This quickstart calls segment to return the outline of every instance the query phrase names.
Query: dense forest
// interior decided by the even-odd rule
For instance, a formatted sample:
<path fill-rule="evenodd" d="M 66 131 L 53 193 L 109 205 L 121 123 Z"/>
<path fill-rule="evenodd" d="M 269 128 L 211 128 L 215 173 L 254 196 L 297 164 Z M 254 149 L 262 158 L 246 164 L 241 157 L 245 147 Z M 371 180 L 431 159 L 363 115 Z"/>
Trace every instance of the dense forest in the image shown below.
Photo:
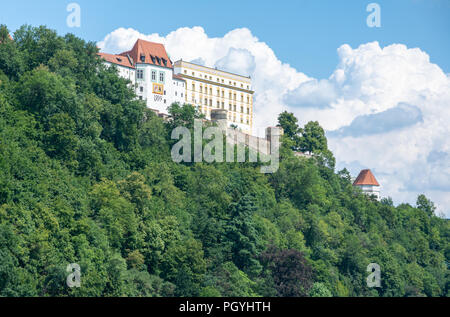
<path fill-rule="evenodd" d="M 260 163 L 174 163 L 170 154 L 174 142 L 171 138 L 172 127 L 180 125 L 192 129 L 193 120 L 200 116 L 192 106 L 174 104 L 170 109 L 173 121 L 165 122 L 137 100 L 127 81 L 118 77 L 115 67 L 106 68 L 97 56 L 98 47 L 68 33 L 63 37 L 45 27 L 22 26 L 10 37 L 6 26 L 0 28 L 0 296 L 314 296 L 449 296 L 450 229 L 448 221 L 435 215 L 433 203 L 423 195 L 418 196 L 416 207 L 406 203 L 395 207 L 389 197 L 378 201 L 353 188 L 348 170 L 335 171 L 333 154 L 329 151 L 323 130 L 316 121 L 299 128 L 296 117 L 289 113 L 281 113 L 277 121 L 284 131 L 279 170 L 272 174 L 261 174 Z M 66 267 L 71 263 L 79 263 L 81 270 L 81 287 L 68 287 Z M 381 269 L 381 286 L 369 288 L 366 282 L 369 263 L 378 263 Z M 306 151 L 313 154 L 312 158 L 296 157 L 294 151 Z"/>

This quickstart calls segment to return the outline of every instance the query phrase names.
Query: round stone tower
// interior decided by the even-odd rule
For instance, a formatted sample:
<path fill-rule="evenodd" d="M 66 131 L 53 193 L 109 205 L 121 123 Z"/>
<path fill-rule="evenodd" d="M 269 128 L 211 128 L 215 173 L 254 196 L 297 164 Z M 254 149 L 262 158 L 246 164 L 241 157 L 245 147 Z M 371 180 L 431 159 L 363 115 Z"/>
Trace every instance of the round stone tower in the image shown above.
<path fill-rule="evenodd" d="M 227 110 L 223 109 L 214 109 L 212 110 L 211 111 L 211 121 L 217 124 L 219 128 L 220 128 L 225 131 L 226 131 L 227 127 Z"/>

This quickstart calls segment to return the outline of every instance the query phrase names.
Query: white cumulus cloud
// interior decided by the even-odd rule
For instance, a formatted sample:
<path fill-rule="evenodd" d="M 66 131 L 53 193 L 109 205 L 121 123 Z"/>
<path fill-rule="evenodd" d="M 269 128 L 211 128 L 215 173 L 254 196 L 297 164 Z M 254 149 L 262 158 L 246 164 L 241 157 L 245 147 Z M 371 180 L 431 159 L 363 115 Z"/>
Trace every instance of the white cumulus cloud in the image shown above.
<path fill-rule="evenodd" d="M 202 27 L 185 28 L 176 30 L 164 36 L 155 33 L 146 35 L 132 29 L 119 28 L 106 36 L 98 45 L 103 52 L 116 53 L 129 50 L 138 38 L 165 44 L 172 60 L 201 61 L 205 66 L 214 67 L 252 77 L 255 92 L 254 111 L 256 128 L 275 125 L 278 114 L 284 110 L 293 111 L 302 124 L 311 120 L 318 121 L 327 131 L 330 146 L 336 156 L 339 168 L 347 167 L 355 177 L 361 168 L 371 168 L 382 185 L 382 195 L 392 197 L 397 204 L 404 201 L 414 204 L 417 194 L 424 193 L 437 203 L 439 210 L 450 216 L 450 76 L 444 73 L 438 65 L 431 63 L 427 53 L 418 48 L 409 48 L 399 43 L 380 48 L 379 42 L 372 42 L 353 48 L 346 44 L 337 49 L 339 63 L 329 78 L 317 79 L 310 77 L 278 59 L 274 51 L 246 28 L 232 30 L 222 37 L 209 37 Z"/>

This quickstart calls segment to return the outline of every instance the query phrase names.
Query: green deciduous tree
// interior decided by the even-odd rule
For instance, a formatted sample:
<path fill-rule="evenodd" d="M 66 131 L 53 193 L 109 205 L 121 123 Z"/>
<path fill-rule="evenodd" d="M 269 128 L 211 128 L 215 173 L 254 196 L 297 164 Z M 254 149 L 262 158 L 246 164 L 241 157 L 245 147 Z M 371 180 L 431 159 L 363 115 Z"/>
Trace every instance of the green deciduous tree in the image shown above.
<path fill-rule="evenodd" d="M 308 296 L 311 287 L 313 282 L 313 273 L 311 268 L 304 256 L 301 252 L 294 250 L 279 250 L 275 248 L 270 248 L 261 255 L 261 261 L 268 272 L 265 274 L 270 274 L 274 287 L 277 292 L 277 296 L 286 297 L 295 297 Z"/>
<path fill-rule="evenodd" d="M 424 195 L 419 196 L 415 207 L 408 204 L 393 205 L 392 199 L 377 201 L 355 193 L 347 169 L 334 173 L 334 156 L 327 147 L 325 132 L 317 122 L 311 122 L 300 128 L 294 114 L 285 112 L 279 115 L 279 125 L 285 130 L 279 170 L 271 175 L 260 174 L 259 164 L 241 163 L 174 163 L 170 157 L 172 127 L 181 126 L 193 128 L 194 119 L 204 117 L 191 105 L 174 104 L 169 108 L 173 121 L 161 119 L 137 99 L 129 81 L 119 77 L 115 67 L 106 67 L 97 55 L 96 43 L 86 42 L 72 34 L 62 37 L 46 27 L 23 26 L 16 31 L 12 42 L 4 25 L 0 28 L 0 296 L 341 296 L 449 296 L 450 222 L 435 215 L 435 205 Z M 379 263 L 382 279 L 380 288 L 368 288 L 366 283 L 368 263 Z M 67 264 L 78 263 L 81 269 L 81 288 L 66 286 Z M 295 156 L 296 151 L 312 152 L 312 159 Z"/>

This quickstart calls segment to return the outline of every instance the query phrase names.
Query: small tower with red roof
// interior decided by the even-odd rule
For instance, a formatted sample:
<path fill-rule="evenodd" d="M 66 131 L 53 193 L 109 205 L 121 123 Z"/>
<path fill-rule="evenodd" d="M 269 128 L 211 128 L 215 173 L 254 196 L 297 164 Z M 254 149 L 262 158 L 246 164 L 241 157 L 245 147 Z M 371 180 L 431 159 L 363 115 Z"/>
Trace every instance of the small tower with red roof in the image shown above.
<path fill-rule="evenodd" d="M 373 174 L 370 169 L 365 169 L 367 170 L 362 170 L 356 179 L 353 184 L 353 186 L 358 187 L 366 194 L 371 196 L 375 196 L 379 201 L 380 197 L 380 185 Z"/>

